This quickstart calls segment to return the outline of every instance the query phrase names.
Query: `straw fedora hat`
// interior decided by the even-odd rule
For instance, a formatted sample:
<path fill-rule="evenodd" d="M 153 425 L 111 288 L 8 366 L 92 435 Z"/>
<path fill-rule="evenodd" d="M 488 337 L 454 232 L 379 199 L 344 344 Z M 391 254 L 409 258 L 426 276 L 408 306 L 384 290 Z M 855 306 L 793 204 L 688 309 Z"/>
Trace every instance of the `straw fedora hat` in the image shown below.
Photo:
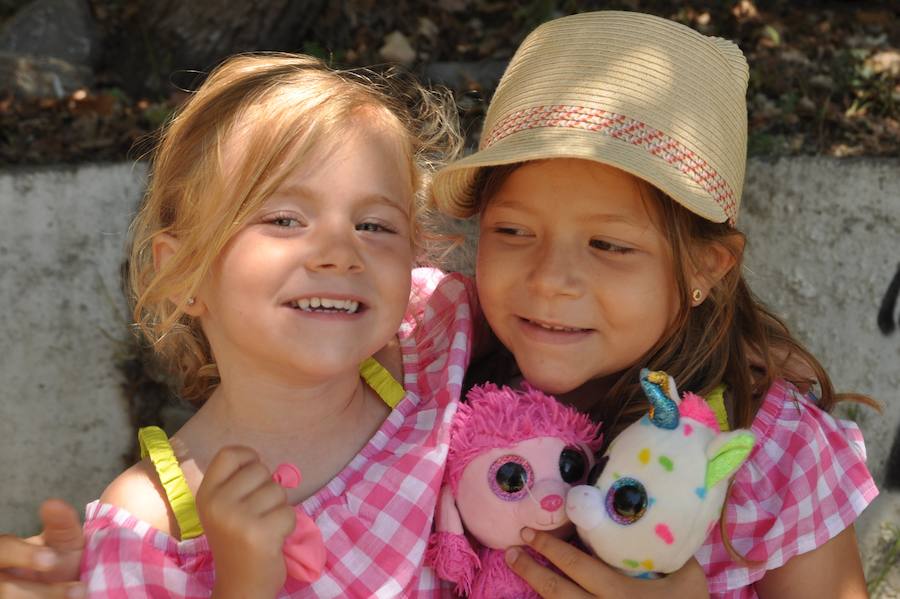
<path fill-rule="evenodd" d="M 434 177 L 432 194 L 440 211 L 465 218 L 476 210 L 475 177 L 479 168 L 550 158 L 583 158 L 611 165 L 644 179 L 695 213 L 711 221 L 735 223 L 745 175 L 747 126 L 745 97 L 749 70 L 741 50 L 730 41 L 703 35 L 683 25 L 658 17 L 635 12 L 601 11 L 563 17 L 541 25 L 525 39 L 509 63 L 489 106 L 478 151 L 441 169 Z"/>

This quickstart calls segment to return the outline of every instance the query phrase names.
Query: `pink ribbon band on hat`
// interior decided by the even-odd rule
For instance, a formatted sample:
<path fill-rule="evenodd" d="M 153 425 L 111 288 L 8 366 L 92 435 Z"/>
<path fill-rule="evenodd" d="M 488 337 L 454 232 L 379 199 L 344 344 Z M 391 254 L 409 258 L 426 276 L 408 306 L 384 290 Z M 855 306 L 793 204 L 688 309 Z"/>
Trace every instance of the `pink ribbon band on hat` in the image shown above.
<path fill-rule="evenodd" d="M 707 192 L 723 210 L 730 225 L 735 226 L 737 205 L 733 191 L 723 177 L 708 163 L 680 142 L 661 131 L 633 118 L 600 109 L 573 105 L 552 105 L 534 107 L 513 112 L 501 120 L 493 127 L 481 149 L 486 149 L 508 136 L 521 131 L 539 128 L 568 128 L 585 130 L 608 136 L 645 149 L 651 154 L 662 159 L 685 175 Z"/>

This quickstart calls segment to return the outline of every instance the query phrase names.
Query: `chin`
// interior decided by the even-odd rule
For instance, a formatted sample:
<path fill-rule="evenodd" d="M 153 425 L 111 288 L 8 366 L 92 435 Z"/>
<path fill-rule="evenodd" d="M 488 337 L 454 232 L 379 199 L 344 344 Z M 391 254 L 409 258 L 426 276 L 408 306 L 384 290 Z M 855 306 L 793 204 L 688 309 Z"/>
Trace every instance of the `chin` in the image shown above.
<path fill-rule="evenodd" d="M 574 374 L 569 375 L 560 369 L 555 369 L 544 364 L 541 368 L 535 369 L 522 368 L 522 374 L 525 380 L 532 385 L 548 394 L 555 395 L 559 395 L 570 392 L 582 385 L 587 379 Z"/>

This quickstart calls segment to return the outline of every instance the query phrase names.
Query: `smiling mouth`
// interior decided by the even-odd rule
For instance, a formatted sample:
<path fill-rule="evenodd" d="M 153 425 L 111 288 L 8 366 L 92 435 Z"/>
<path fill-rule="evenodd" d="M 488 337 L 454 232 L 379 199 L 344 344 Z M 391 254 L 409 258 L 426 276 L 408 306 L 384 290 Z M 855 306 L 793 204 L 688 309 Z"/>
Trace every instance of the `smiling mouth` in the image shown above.
<path fill-rule="evenodd" d="M 572 327 L 536 320 L 520 317 L 522 321 L 539 328 L 549 331 L 563 333 L 585 333 L 593 331 L 591 329 Z"/>
<path fill-rule="evenodd" d="M 355 314 L 366 309 L 365 305 L 355 300 L 320 297 L 307 297 L 288 302 L 289 307 L 305 312 L 327 314 Z"/>

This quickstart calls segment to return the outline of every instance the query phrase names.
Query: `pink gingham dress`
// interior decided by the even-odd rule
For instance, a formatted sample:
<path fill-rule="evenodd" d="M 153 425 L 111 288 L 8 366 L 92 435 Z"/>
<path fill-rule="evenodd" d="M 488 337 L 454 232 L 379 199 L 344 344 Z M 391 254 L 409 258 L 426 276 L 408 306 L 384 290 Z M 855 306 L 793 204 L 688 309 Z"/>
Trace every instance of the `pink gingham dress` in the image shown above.
<path fill-rule="evenodd" d="M 326 486 L 301 504 L 320 528 L 327 551 L 325 571 L 315 583 L 304 585 L 290 579 L 277 597 L 449 597 L 451 589 L 423 562 L 447 455 L 450 423 L 457 407 L 471 345 L 473 286 L 460 275 L 446 275 L 434 269 L 416 269 L 413 274 L 413 291 L 409 309 L 399 332 L 406 394 L 362 451 Z M 113 505 L 94 502 L 86 506 L 86 542 L 81 571 L 91 597 L 172 597 L 196 599 L 209 597 L 214 583 L 214 564 L 205 536 L 179 541 Z"/>
<path fill-rule="evenodd" d="M 811 398 L 803 395 L 794 386 L 777 381 L 769 391 L 751 426 L 757 438 L 757 444 L 749 459 L 736 473 L 725 513 L 728 536 L 737 552 L 750 560 L 764 563 L 760 565 L 743 565 L 734 561 L 725 548 L 718 526 L 695 555 L 706 572 L 710 596 L 719 599 L 751 599 L 757 597 L 753 584 L 764 576 L 767 571 L 781 566 L 794 556 L 814 550 L 850 526 L 878 492 L 865 463 L 866 455 L 862 435 L 855 423 L 839 420 L 819 409 Z"/>

